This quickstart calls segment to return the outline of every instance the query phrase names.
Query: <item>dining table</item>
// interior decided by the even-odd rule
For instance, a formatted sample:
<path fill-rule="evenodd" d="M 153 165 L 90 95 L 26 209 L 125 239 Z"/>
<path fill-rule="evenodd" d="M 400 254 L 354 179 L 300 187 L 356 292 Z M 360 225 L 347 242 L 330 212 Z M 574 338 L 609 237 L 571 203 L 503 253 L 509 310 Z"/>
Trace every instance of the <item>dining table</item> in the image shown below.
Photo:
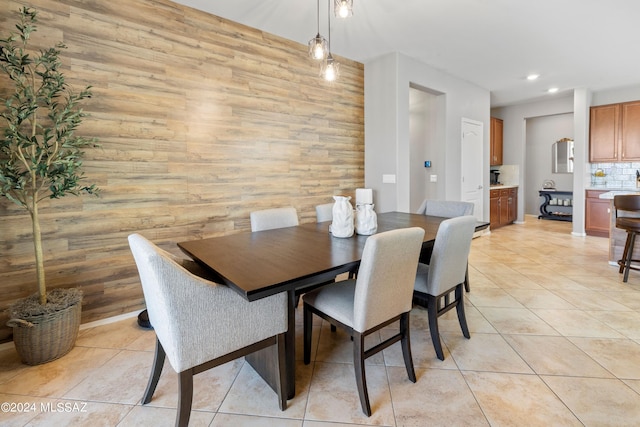
<path fill-rule="evenodd" d="M 252 301 L 282 292 L 287 292 L 288 329 L 285 335 L 286 385 L 289 399 L 295 396 L 295 312 L 299 294 L 305 289 L 332 282 L 337 275 L 357 269 L 368 236 L 356 234 L 347 238 L 338 238 L 331 235 L 329 228 L 331 221 L 325 222 L 304 223 L 297 226 L 253 232 L 243 232 L 220 236 L 179 242 L 177 247 L 208 270 L 213 280 L 228 286 L 248 301 Z M 423 245 L 423 253 L 430 253 L 439 225 L 445 218 L 399 212 L 377 213 L 377 233 L 408 227 L 422 227 L 425 231 Z M 275 391 L 276 386 L 275 353 L 266 348 L 245 358 Z M 477 221 L 476 232 L 489 227 L 488 222 Z"/>

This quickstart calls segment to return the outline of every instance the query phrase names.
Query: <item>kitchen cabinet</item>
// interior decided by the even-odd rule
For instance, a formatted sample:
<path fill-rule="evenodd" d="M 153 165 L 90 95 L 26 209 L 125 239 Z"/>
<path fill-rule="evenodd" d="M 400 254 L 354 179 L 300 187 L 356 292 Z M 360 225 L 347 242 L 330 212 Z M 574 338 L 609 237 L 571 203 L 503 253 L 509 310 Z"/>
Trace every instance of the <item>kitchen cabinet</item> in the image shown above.
<path fill-rule="evenodd" d="M 490 120 L 490 166 L 498 166 L 503 164 L 503 120 L 497 118 L 491 117 Z"/>
<path fill-rule="evenodd" d="M 589 158 L 590 162 L 619 162 L 640 161 L 640 101 L 590 107 L 590 137 Z"/>
<path fill-rule="evenodd" d="M 604 193 L 607 191 L 599 190 L 586 190 L 585 203 L 585 231 L 587 235 L 603 237 L 609 237 L 610 217 L 610 200 L 602 199 L 599 198 L 600 194 Z"/>
<path fill-rule="evenodd" d="M 517 187 L 509 187 L 511 188 L 491 189 L 490 192 L 490 224 L 492 230 L 512 223 L 517 219 Z"/>

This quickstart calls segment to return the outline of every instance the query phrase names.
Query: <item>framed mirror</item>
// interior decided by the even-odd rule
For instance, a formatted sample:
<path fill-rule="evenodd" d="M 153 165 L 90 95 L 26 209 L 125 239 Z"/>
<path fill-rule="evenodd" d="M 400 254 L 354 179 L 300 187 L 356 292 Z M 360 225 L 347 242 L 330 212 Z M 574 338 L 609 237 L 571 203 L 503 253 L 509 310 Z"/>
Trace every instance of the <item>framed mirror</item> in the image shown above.
<path fill-rule="evenodd" d="M 563 138 L 552 145 L 552 173 L 573 173 L 574 161 L 574 140 L 567 138 Z"/>

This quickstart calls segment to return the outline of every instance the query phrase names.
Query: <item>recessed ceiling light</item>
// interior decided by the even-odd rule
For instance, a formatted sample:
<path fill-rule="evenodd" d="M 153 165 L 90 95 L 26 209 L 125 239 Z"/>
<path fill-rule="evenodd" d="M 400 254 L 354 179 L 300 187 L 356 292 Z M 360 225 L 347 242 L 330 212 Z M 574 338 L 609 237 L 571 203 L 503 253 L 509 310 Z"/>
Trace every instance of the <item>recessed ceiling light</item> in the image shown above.
<path fill-rule="evenodd" d="M 533 81 L 539 78 L 541 76 L 538 74 L 531 74 L 527 76 L 527 80 L 532 81 Z"/>
<path fill-rule="evenodd" d="M 548 89 L 548 93 L 554 93 L 558 92 L 559 89 L 557 87 L 553 87 Z"/>

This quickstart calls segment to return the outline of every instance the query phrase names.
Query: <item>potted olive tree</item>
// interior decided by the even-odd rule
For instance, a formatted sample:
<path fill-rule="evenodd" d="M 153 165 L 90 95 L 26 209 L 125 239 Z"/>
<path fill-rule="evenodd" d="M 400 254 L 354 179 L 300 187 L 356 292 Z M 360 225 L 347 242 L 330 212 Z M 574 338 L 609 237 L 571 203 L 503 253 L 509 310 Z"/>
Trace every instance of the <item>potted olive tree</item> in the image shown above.
<path fill-rule="evenodd" d="M 29 36 L 36 30 L 36 11 L 25 6 L 19 12 L 20 20 L 15 26 L 18 31 L 0 39 L 0 149 L 0 194 L 27 211 L 31 219 L 38 292 L 9 306 L 9 326 L 13 327 L 14 344 L 23 362 L 34 365 L 59 358 L 73 348 L 79 327 L 82 294 L 78 288 L 46 290 L 42 241 L 38 205 L 44 199 L 57 199 L 69 194 L 97 194 L 95 185 L 83 185 L 81 167 L 84 147 L 95 146 L 95 140 L 76 135 L 76 130 L 86 115 L 79 106 L 80 101 L 91 97 L 90 86 L 75 94 L 66 84 L 59 55 L 65 47 L 62 43 L 35 52 L 28 49 Z"/>

